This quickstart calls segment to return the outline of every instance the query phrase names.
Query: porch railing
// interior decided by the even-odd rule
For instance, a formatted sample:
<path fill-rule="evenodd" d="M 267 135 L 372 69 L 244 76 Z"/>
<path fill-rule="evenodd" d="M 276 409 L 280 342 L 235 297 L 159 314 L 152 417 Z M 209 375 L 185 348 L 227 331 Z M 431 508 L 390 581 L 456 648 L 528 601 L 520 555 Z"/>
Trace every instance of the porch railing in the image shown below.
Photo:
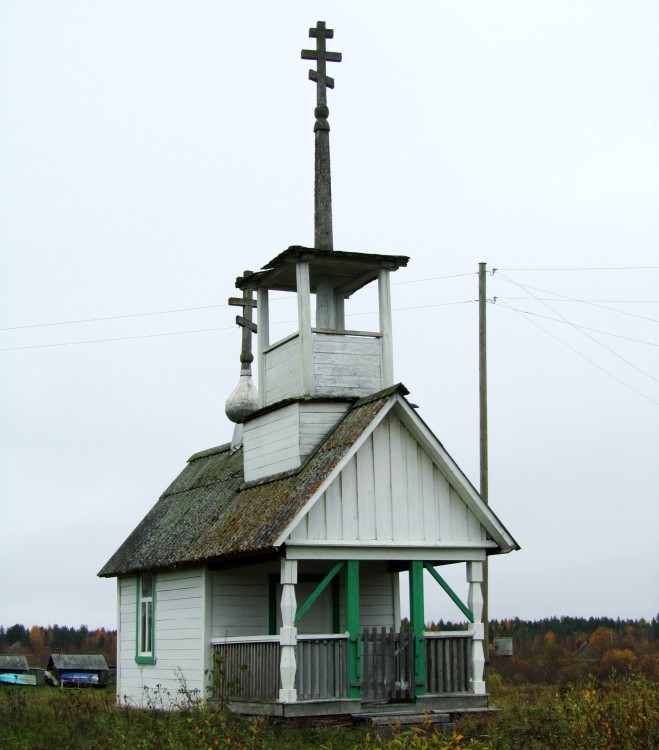
<path fill-rule="evenodd" d="M 261 700 L 277 700 L 279 696 L 281 648 L 278 636 L 231 638 L 213 642 L 214 676 L 214 697 L 224 699 Z M 296 688 L 299 700 L 345 699 L 348 694 L 347 664 L 348 640 L 346 635 L 300 635 L 296 650 Z M 370 701 L 400 699 L 414 695 L 413 640 L 392 643 L 395 649 L 385 648 L 390 639 L 401 638 L 400 634 L 373 632 L 362 633 L 364 650 L 362 661 L 362 700 Z M 430 694 L 470 692 L 471 632 L 425 632 L 426 658 L 426 692 Z M 391 661 L 383 655 L 391 650 Z M 381 695 L 378 685 L 387 693 Z"/>
<path fill-rule="evenodd" d="M 259 700 L 277 700 L 279 695 L 280 675 L 280 661 L 281 649 L 278 636 L 264 637 L 228 638 L 220 643 L 213 643 L 213 697 L 225 700 L 230 699 Z"/>
<path fill-rule="evenodd" d="M 277 700 L 279 696 L 281 647 L 278 636 L 229 638 L 213 643 L 214 679 L 214 697 L 224 699 L 263 700 Z M 347 697 L 347 635 L 311 636 L 299 635 L 296 651 L 296 688 L 299 700 L 311 700 L 341 698 Z"/>
<path fill-rule="evenodd" d="M 347 675 L 348 641 L 347 636 L 342 635 L 334 636 L 307 636 L 303 635 L 298 637 L 296 656 L 297 665 L 296 680 L 296 688 L 299 700 L 312 700 L 321 699 L 344 698 L 348 695 Z"/>
<path fill-rule="evenodd" d="M 426 692 L 432 694 L 469 692 L 470 688 L 469 684 L 471 657 L 472 634 L 466 631 L 462 632 L 451 631 L 447 632 L 425 632 L 426 654 Z"/>

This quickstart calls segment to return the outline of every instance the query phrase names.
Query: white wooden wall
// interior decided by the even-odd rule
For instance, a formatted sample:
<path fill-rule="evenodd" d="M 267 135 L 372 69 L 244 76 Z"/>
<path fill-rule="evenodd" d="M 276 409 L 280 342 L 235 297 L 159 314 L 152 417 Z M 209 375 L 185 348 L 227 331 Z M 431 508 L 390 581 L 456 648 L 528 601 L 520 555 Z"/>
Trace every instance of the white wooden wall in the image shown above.
<path fill-rule="evenodd" d="M 212 572 L 211 638 L 221 638 L 239 636 L 267 635 L 269 624 L 268 594 L 269 586 L 268 573 L 279 573 L 279 566 L 249 566 Z"/>
<path fill-rule="evenodd" d="M 293 403 L 256 417 L 245 424 L 243 442 L 245 481 L 253 481 L 299 467 L 333 428 L 350 406 L 349 402 L 311 402 Z"/>
<path fill-rule="evenodd" d="M 306 460 L 321 442 L 331 431 L 348 410 L 350 402 L 311 402 L 299 403 L 300 415 L 300 456 L 302 461 Z"/>
<path fill-rule="evenodd" d="M 381 338 L 358 336 L 314 333 L 313 338 L 313 346 L 315 395 L 326 396 L 354 396 L 359 397 L 372 394 L 382 389 L 381 352 Z"/>
<path fill-rule="evenodd" d="M 298 334 L 274 345 L 265 352 L 265 396 L 264 405 L 269 405 L 285 399 L 302 396 L 302 372 L 300 339 Z"/>
<path fill-rule="evenodd" d="M 118 578 L 119 595 L 118 672 L 117 694 L 119 703 L 143 707 L 160 703 L 165 707 L 182 703 L 180 674 L 188 690 L 204 690 L 204 650 L 205 626 L 203 600 L 204 582 L 204 571 L 200 569 L 175 572 L 157 573 L 156 579 L 155 630 L 155 647 L 156 663 L 152 665 L 135 664 L 136 634 L 136 576 Z"/>
<path fill-rule="evenodd" d="M 346 541 L 380 541 L 410 543 L 466 542 L 486 540 L 486 532 L 426 453 L 394 413 L 390 413 L 378 426 L 343 469 L 340 475 L 328 488 L 291 533 L 291 540 Z"/>
<path fill-rule="evenodd" d="M 252 481 L 300 466 L 300 443 L 299 404 L 293 403 L 257 417 L 245 423 L 243 442 L 245 481 Z"/>
<path fill-rule="evenodd" d="M 387 573 L 384 563 L 368 564 L 361 562 L 360 567 L 360 628 L 375 627 L 395 627 L 398 631 L 400 623 L 400 610 L 398 580 L 398 573 Z M 345 622 L 345 593 L 343 585 L 341 591 L 341 623 Z"/>
<path fill-rule="evenodd" d="M 211 637 L 215 639 L 230 637 L 264 635 L 268 633 L 269 621 L 269 573 L 279 574 L 279 564 L 247 567 L 212 572 L 212 611 Z M 399 624 L 400 617 L 398 583 L 398 574 L 388 573 L 384 563 L 360 563 L 360 623 L 362 627 L 381 626 L 391 627 Z M 300 634 L 331 633 L 333 620 L 331 586 L 329 586 L 299 623 L 298 630 Z M 297 607 L 301 606 L 315 589 L 318 583 L 299 582 L 296 586 Z M 341 585 L 340 596 L 341 623 L 345 622 L 345 590 Z M 277 585 L 277 627 L 281 626 L 281 613 L 279 605 L 282 588 Z M 301 576 L 305 571 L 305 562 L 300 562 Z"/>
<path fill-rule="evenodd" d="M 383 389 L 382 362 L 382 339 L 378 336 L 360 336 L 341 334 L 313 333 L 312 346 L 313 368 L 311 396 L 332 396 L 359 397 L 371 394 Z M 296 398 L 303 395 L 302 378 L 303 368 L 301 343 L 299 335 L 294 335 L 272 345 L 264 352 L 265 372 L 265 394 L 261 404 L 267 406 L 288 398 Z M 263 381 L 258 387 L 264 388 Z"/>

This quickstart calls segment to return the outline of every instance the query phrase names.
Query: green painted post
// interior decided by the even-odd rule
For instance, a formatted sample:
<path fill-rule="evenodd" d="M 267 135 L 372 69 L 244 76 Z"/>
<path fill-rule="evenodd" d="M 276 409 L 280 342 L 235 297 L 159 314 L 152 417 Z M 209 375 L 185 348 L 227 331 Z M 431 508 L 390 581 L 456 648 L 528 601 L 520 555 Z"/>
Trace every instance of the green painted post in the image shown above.
<path fill-rule="evenodd" d="M 426 657 L 425 640 L 423 636 L 425 625 L 423 580 L 423 561 L 413 561 L 410 563 L 409 576 L 410 602 L 410 622 L 415 638 L 415 690 L 416 696 L 423 696 L 426 692 Z"/>
<path fill-rule="evenodd" d="M 345 581 L 346 597 L 346 628 L 348 635 L 348 697 L 352 699 L 358 699 L 361 695 L 360 681 L 361 671 L 360 667 L 361 651 L 360 625 L 359 618 L 359 561 L 352 560 L 346 562 L 346 577 Z"/>

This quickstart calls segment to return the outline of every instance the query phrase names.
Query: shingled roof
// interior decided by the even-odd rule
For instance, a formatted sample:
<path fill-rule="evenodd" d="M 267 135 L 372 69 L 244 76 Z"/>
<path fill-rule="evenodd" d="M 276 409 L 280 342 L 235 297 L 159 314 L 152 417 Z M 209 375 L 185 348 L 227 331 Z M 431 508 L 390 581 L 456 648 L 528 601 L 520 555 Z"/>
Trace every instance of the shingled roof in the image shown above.
<path fill-rule="evenodd" d="M 299 471 L 247 486 L 243 480 L 243 450 L 232 453 L 228 444 L 193 455 L 181 473 L 163 494 L 157 503 L 97 575 L 111 577 L 146 570 L 169 568 L 196 562 L 246 555 L 255 555 L 275 551 L 274 543 L 395 392 L 408 393 L 404 386 L 397 385 L 357 401 L 325 440 Z"/>

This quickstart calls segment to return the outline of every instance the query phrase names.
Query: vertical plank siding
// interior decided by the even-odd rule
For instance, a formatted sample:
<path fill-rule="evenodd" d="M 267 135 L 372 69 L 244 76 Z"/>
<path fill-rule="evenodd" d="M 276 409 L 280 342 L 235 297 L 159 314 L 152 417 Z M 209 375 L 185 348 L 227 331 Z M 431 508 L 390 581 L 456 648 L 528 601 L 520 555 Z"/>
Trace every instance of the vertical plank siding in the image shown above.
<path fill-rule="evenodd" d="M 425 637 L 426 645 L 426 654 L 427 692 L 433 694 L 470 692 L 469 679 L 471 659 L 471 634 L 467 633 L 458 635 L 454 633 L 427 633 Z"/>
<path fill-rule="evenodd" d="M 337 479 L 310 509 L 290 535 L 293 540 L 363 541 L 404 542 L 416 541 L 424 543 L 483 541 L 486 537 L 485 530 L 428 455 L 395 414 L 389 413 L 346 465 Z"/>

